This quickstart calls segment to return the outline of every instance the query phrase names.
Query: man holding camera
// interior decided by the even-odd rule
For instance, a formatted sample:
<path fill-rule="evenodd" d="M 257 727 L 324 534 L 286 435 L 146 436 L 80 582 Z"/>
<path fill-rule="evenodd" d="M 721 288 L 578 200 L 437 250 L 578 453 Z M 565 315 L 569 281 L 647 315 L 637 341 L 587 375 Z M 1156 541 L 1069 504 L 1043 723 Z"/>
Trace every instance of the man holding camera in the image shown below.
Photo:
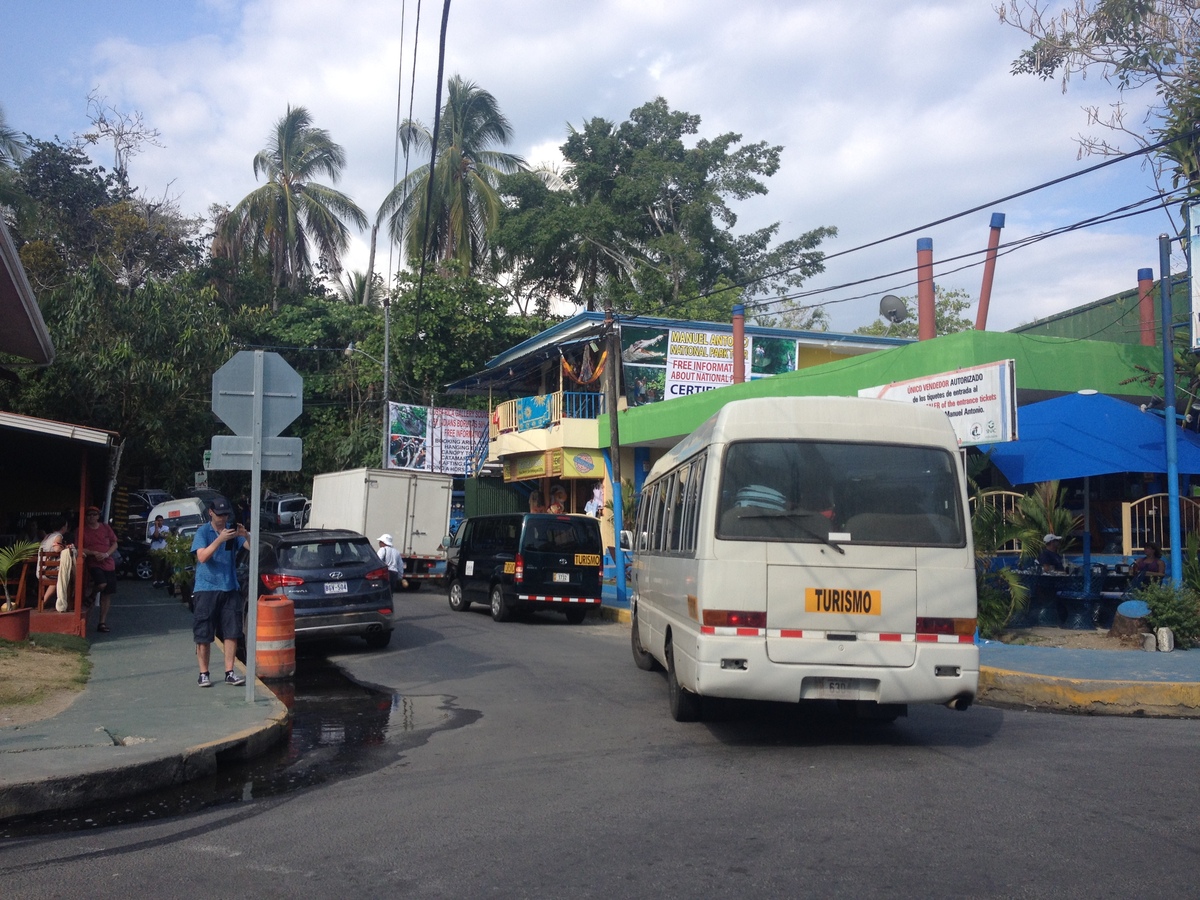
<path fill-rule="evenodd" d="M 238 549 L 246 544 L 250 533 L 240 524 L 234 524 L 229 520 L 233 510 L 226 498 L 220 497 L 208 504 L 209 522 L 201 525 L 195 534 L 191 548 L 196 557 L 195 584 L 193 592 L 194 618 L 193 630 L 199 669 L 198 686 L 211 687 L 209 668 L 211 645 L 216 635 L 220 634 L 223 644 L 226 685 L 244 685 L 246 679 L 234 670 L 237 642 L 242 633 L 242 605 L 237 576 L 236 558 Z"/>

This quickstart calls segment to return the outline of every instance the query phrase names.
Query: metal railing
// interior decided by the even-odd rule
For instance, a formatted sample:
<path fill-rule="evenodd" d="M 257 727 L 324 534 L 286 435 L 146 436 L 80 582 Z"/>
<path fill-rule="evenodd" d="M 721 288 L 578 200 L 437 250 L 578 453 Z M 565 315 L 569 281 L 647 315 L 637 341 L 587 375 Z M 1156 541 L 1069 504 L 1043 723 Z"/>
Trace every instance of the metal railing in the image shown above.
<path fill-rule="evenodd" d="M 1130 556 L 1143 553 L 1147 541 L 1154 541 L 1164 553 L 1170 550 L 1170 535 L 1168 493 L 1149 495 L 1132 502 L 1122 503 L 1122 527 L 1123 555 Z M 1189 533 L 1200 531 L 1200 502 L 1190 497 L 1180 497 L 1180 533 L 1184 543 Z"/>
<path fill-rule="evenodd" d="M 550 416 L 547 426 L 559 423 L 564 419 L 597 419 L 605 410 L 604 394 L 584 392 L 556 392 L 547 396 Z M 514 399 L 498 404 L 495 408 L 489 430 L 490 439 L 495 440 L 502 434 L 519 430 L 519 422 L 518 409 L 521 399 Z"/>
<path fill-rule="evenodd" d="M 980 499 L 988 506 L 999 510 L 1005 522 L 1012 521 L 1018 509 L 1019 502 L 1024 495 L 1019 492 L 997 490 L 986 491 L 978 495 L 968 498 L 973 514 L 977 503 Z M 998 552 L 1005 553 L 1019 553 L 1021 549 L 1020 541 L 1014 538 L 998 548 Z"/>

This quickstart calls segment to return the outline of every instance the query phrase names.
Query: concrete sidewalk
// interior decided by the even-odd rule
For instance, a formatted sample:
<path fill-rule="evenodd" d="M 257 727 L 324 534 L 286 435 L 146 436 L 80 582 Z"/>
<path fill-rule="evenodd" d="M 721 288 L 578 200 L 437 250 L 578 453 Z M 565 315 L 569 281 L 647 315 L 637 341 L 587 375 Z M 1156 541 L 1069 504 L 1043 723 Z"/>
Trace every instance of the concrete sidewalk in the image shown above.
<path fill-rule="evenodd" d="M 286 736 L 288 709 L 259 682 L 253 702 L 246 702 L 246 688 L 216 683 L 209 689 L 199 689 L 190 614 L 181 602 L 144 582 L 121 580 L 108 621 L 113 631 L 106 634 L 90 632 L 92 672 L 86 688 L 68 709 L 51 718 L 21 726 L 4 726 L 0 718 L 0 818 L 80 807 L 190 780 L 215 771 L 220 758 L 249 758 L 264 752 Z M 213 647 L 213 671 L 220 680 L 223 668 L 218 644 Z"/>

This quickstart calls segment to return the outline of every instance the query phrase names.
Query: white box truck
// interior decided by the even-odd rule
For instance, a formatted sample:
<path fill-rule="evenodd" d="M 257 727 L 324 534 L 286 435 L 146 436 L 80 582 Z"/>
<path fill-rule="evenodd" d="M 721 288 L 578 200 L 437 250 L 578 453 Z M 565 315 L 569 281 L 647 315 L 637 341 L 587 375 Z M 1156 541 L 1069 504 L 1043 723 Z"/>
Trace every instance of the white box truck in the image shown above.
<path fill-rule="evenodd" d="M 422 583 L 435 578 L 434 567 L 445 559 L 444 550 L 440 549 L 442 539 L 448 532 L 452 490 L 452 476 L 402 470 L 361 468 L 315 475 L 313 483 L 308 528 L 341 528 L 363 533 L 375 545 L 382 534 L 390 534 L 406 565 L 405 577 L 413 590 Z"/>

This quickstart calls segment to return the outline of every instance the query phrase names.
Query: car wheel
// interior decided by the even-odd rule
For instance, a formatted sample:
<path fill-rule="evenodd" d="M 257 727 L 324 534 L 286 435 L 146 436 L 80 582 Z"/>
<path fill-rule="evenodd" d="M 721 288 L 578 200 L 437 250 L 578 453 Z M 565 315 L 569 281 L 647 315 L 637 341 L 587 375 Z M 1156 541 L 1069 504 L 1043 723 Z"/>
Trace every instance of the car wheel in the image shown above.
<path fill-rule="evenodd" d="M 492 618 L 497 622 L 504 622 L 509 621 L 512 617 L 512 611 L 505 597 L 501 586 L 498 584 L 493 586 L 490 596 L 490 605 Z"/>
<path fill-rule="evenodd" d="M 386 630 L 388 631 L 370 633 L 364 636 L 368 648 L 373 649 L 382 649 L 388 646 L 392 637 L 392 630 Z"/>
<path fill-rule="evenodd" d="M 577 625 L 582 623 L 586 617 L 587 611 L 587 607 L 572 607 L 565 611 L 566 620 L 570 624 Z"/>
<path fill-rule="evenodd" d="M 142 580 L 150 580 L 154 574 L 154 568 L 152 560 L 148 559 L 139 559 L 135 565 L 135 573 L 138 578 Z"/>
<path fill-rule="evenodd" d="M 669 642 L 666 647 L 667 674 L 670 711 L 674 720 L 678 722 L 691 722 L 698 721 L 702 715 L 701 699 L 698 695 L 682 687 L 678 681 L 673 656 L 673 647 Z"/>
<path fill-rule="evenodd" d="M 461 612 L 469 609 L 471 602 L 466 598 L 461 580 L 455 579 L 450 584 L 448 591 L 448 598 L 450 607 L 452 610 Z"/>
<path fill-rule="evenodd" d="M 636 667 L 644 671 L 652 671 L 657 665 L 655 658 L 643 647 L 640 637 L 636 607 L 634 607 L 631 616 L 631 641 L 633 657 Z"/>

